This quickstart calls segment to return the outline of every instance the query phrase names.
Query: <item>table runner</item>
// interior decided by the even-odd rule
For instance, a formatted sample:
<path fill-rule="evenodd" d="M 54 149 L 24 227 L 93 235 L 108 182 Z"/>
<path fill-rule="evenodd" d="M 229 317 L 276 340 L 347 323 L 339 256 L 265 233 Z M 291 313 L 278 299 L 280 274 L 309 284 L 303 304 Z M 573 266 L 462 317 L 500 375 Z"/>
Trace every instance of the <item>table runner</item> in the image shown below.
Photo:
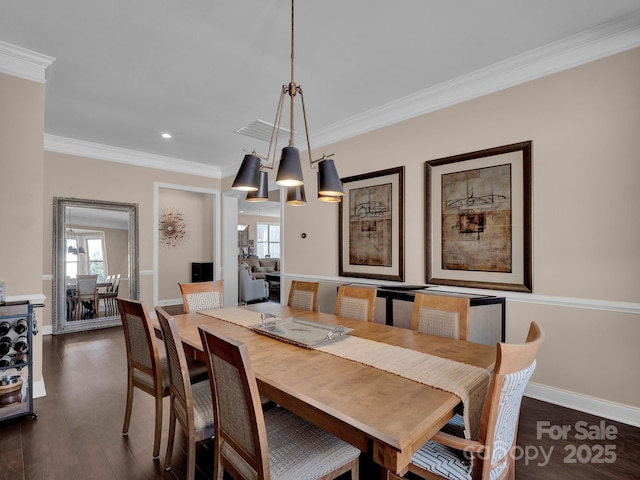
<path fill-rule="evenodd" d="M 402 347 L 349 335 L 339 341 L 316 347 L 316 350 L 361 363 L 430 386 L 449 392 L 459 397 L 464 405 L 463 414 L 465 426 L 465 438 L 470 439 L 476 438 L 477 431 L 490 377 L 489 372 L 485 369 Z M 261 323 L 261 314 L 240 308 L 231 307 L 220 310 L 205 311 L 200 313 L 246 327 Z"/>

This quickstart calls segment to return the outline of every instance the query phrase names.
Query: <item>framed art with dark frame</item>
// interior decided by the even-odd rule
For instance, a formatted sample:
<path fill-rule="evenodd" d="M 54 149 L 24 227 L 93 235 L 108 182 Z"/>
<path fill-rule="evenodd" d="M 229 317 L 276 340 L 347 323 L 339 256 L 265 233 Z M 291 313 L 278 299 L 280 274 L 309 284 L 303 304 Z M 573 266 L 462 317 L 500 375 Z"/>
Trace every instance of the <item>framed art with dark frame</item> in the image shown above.
<path fill-rule="evenodd" d="M 339 208 L 339 275 L 344 276 L 396 281 L 404 281 L 404 166 L 343 178 L 341 179 L 345 193 Z"/>
<path fill-rule="evenodd" d="M 532 141 L 527 141 L 425 162 L 425 193 L 426 283 L 433 284 L 527 292 L 532 292 L 532 181 L 531 177 Z"/>

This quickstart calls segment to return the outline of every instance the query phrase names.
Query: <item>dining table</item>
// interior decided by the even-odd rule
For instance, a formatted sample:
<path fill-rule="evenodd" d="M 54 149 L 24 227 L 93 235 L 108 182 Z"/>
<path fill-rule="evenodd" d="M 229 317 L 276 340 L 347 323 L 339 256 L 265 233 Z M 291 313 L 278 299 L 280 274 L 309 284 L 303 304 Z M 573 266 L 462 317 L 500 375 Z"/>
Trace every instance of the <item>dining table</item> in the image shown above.
<path fill-rule="evenodd" d="M 496 347 L 430 335 L 408 329 L 352 319 L 331 314 L 298 309 L 271 302 L 239 306 L 172 316 L 186 352 L 204 361 L 204 354 L 198 328 L 202 326 L 216 333 L 246 343 L 260 394 L 358 448 L 380 466 L 380 478 L 387 478 L 388 471 L 401 475 L 407 471 L 412 455 L 460 410 L 462 396 L 422 380 L 421 375 L 439 375 L 449 382 L 466 376 L 457 372 L 461 368 L 469 370 L 487 384 L 495 361 Z M 259 331 L 263 313 L 282 319 L 301 319 L 344 328 L 348 333 L 322 347 L 309 348 L 275 338 Z M 408 370 L 420 370 L 419 365 L 426 363 L 430 365 L 422 372 L 404 371 L 410 361 L 418 365 Z"/>

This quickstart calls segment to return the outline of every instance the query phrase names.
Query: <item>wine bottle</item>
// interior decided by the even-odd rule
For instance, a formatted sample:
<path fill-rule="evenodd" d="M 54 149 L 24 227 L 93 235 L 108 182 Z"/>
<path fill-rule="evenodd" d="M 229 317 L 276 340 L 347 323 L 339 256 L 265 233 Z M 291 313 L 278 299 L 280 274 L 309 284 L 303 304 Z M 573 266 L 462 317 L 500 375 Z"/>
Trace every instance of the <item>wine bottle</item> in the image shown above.
<path fill-rule="evenodd" d="M 0 358 L 0 367 L 5 367 L 10 366 L 15 364 L 15 357 L 11 355 L 5 355 Z"/>
<path fill-rule="evenodd" d="M 19 319 L 18 319 L 14 327 L 14 329 L 17 334 L 21 334 L 25 332 L 28 328 L 27 318 L 21 318 Z"/>
<path fill-rule="evenodd" d="M 7 336 L 3 336 L 0 340 L 0 356 L 3 356 L 7 354 L 11 348 L 12 344 L 12 340 L 11 338 Z"/>
<path fill-rule="evenodd" d="M 28 344 L 27 337 L 25 336 L 21 336 L 16 339 L 16 340 L 13 345 L 14 350 L 19 354 L 22 353 L 26 353 L 28 350 Z"/>
<path fill-rule="evenodd" d="M 4 336 L 9 332 L 11 328 L 11 324 L 7 321 L 4 321 L 0 322 L 0 337 Z"/>

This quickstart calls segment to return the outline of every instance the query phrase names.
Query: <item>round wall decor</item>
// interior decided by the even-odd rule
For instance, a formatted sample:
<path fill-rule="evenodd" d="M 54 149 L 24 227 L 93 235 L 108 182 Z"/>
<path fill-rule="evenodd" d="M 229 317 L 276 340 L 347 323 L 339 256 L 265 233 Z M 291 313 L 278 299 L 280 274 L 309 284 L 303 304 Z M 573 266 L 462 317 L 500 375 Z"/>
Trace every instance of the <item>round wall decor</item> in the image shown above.
<path fill-rule="evenodd" d="M 183 213 L 174 209 L 167 209 L 160 212 L 159 221 L 159 243 L 161 247 L 168 248 L 177 248 L 183 245 L 189 236 L 188 224 Z"/>

